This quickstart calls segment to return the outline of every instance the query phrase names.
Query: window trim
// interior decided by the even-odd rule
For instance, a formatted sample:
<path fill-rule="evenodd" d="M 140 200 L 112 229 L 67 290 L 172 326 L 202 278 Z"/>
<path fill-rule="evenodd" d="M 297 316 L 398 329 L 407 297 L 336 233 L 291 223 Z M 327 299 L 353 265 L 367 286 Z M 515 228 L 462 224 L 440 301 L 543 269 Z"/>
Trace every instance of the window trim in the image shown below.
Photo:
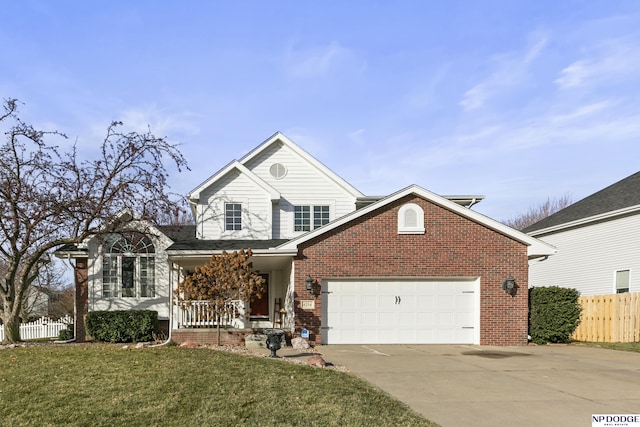
<path fill-rule="evenodd" d="M 243 210 L 241 202 L 234 202 L 230 201 L 224 203 L 224 232 L 231 232 L 242 231 L 243 227 L 242 226 L 243 222 L 242 217 L 242 212 Z M 227 207 L 231 205 L 238 206 L 237 210 L 233 207 L 231 213 L 234 215 L 230 216 Z M 227 221 L 230 219 L 235 219 L 231 224 Z M 234 228 L 228 228 L 230 224 Z M 236 228 L 237 225 L 240 228 Z"/>
<path fill-rule="evenodd" d="M 306 232 L 311 231 L 312 222 L 311 219 L 311 205 L 294 205 L 293 214 L 293 224 L 294 232 Z"/>
<path fill-rule="evenodd" d="M 135 232 L 125 232 L 107 236 L 101 250 L 102 259 L 101 298 L 139 299 L 156 298 L 156 257 L 155 246 L 151 238 L 143 233 Z M 130 260 L 132 269 L 131 273 L 133 280 L 132 287 L 124 288 L 124 260 Z M 147 268 L 144 281 L 142 275 L 142 258 L 151 262 L 151 269 Z M 125 295 L 125 289 L 131 289 L 131 295 Z M 143 288 L 145 292 L 143 297 Z"/>
<path fill-rule="evenodd" d="M 630 291 L 631 275 L 631 269 L 627 268 L 628 269 L 619 269 L 614 272 L 614 281 L 613 285 L 614 289 L 613 288 L 615 294 L 624 293 L 629 293 Z M 625 273 L 626 271 L 626 287 L 624 287 L 620 288 L 618 282 L 618 277 L 619 273 Z"/>
<path fill-rule="evenodd" d="M 424 217 L 424 210 L 418 205 L 414 203 L 407 203 L 400 207 L 397 215 L 398 225 L 398 234 L 425 234 Z M 407 225 L 407 215 L 411 213 L 415 213 L 415 217 L 416 223 L 414 224 Z"/>
<path fill-rule="evenodd" d="M 293 205 L 293 229 L 294 233 L 302 233 L 312 231 L 325 225 L 331 221 L 332 213 L 332 209 L 331 204 L 325 203 L 326 204 L 316 203 L 301 203 Z M 299 225 L 297 219 L 298 209 L 303 209 L 306 208 L 307 212 L 302 212 L 302 214 L 306 214 L 308 218 L 300 218 L 303 222 Z M 321 224 L 317 225 L 316 220 L 316 209 L 321 209 L 319 213 L 321 220 Z M 324 215 L 323 211 L 326 207 L 326 222 L 322 223 Z M 304 227 L 308 225 L 308 229 Z"/>

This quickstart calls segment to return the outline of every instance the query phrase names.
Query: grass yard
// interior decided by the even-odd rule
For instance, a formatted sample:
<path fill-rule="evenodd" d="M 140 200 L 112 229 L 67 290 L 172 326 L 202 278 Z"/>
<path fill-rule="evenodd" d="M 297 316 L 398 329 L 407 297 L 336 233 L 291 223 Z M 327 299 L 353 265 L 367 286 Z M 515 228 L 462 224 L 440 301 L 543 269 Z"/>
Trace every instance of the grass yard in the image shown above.
<path fill-rule="evenodd" d="M 593 342 L 574 342 L 573 345 L 580 345 L 594 347 L 616 350 L 638 352 L 640 352 L 640 342 L 620 343 L 615 343 Z"/>
<path fill-rule="evenodd" d="M 185 426 L 234 426 L 239 425 L 262 426 L 290 425 L 297 426 L 435 426 L 406 406 L 355 376 L 332 370 L 315 368 L 267 358 L 253 357 L 202 348 L 194 349 L 171 347 L 122 350 L 120 345 L 91 345 L 37 346 L 0 350 L 0 426 Z"/>

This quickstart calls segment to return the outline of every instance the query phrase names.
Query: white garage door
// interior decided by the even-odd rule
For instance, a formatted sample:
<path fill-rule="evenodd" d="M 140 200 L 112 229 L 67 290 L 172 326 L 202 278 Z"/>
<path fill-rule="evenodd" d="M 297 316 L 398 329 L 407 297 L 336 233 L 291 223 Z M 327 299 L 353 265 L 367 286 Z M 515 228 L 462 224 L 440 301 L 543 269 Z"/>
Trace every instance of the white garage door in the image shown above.
<path fill-rule="evenodd" d="M 471 344 L 479 342 L 479 317 L 477 316 L 479 303 L 479 280 L 471 281 L 449 281 L 357 280 L 329 280 L 323 283 L 323 291 L 322 342 L 328 344 L 393 344 L 397 343 L 416 344 Z"/>

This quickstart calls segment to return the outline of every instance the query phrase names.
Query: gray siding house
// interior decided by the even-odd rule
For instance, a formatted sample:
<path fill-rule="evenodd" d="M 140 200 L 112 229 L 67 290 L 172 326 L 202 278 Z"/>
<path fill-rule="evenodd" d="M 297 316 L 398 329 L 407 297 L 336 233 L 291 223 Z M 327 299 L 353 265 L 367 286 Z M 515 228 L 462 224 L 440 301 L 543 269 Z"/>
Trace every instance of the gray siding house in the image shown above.
<path fill-rule="evenodd" d="M 555 247 L 558 251 L 554 256 L 530 261 L 529 278 L 529 286 L 557 286 L 578 289 L 583 296 L 630 292 L 640 292 L 640 171 L 591 195 L 524 229 L 524 232 Z"/>

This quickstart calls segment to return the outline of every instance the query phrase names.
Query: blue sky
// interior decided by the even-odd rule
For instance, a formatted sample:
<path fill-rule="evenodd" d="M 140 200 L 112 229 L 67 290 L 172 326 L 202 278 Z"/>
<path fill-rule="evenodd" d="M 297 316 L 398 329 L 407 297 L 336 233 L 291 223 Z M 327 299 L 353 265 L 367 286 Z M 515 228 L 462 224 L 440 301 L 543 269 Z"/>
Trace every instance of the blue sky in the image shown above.
<path fill-rule="evenodd" d="M 122 120 L 133 129 L 144 130 L 148 124 L 154 133 L 180 145 L 193 171 L 171 177 L 172 190 L 184 195 L 232 159 L 237 159 L 279 130 L 367 195 L 385 195 L 414 183 L 439 194 L 481 194 L 487 198 L 474 209 L 498 220 L 510 218 L 547 199 L 570 193 L 575 201 L 640 170 L 640 3 L 635 1 L 323 1 L 233 1 L 3 1 L 0 16 L 0 97 L 23 100 L 22 115 L 40 128 L 65 132 L 87 156 L 98 146 L 110 121 Z"/>

